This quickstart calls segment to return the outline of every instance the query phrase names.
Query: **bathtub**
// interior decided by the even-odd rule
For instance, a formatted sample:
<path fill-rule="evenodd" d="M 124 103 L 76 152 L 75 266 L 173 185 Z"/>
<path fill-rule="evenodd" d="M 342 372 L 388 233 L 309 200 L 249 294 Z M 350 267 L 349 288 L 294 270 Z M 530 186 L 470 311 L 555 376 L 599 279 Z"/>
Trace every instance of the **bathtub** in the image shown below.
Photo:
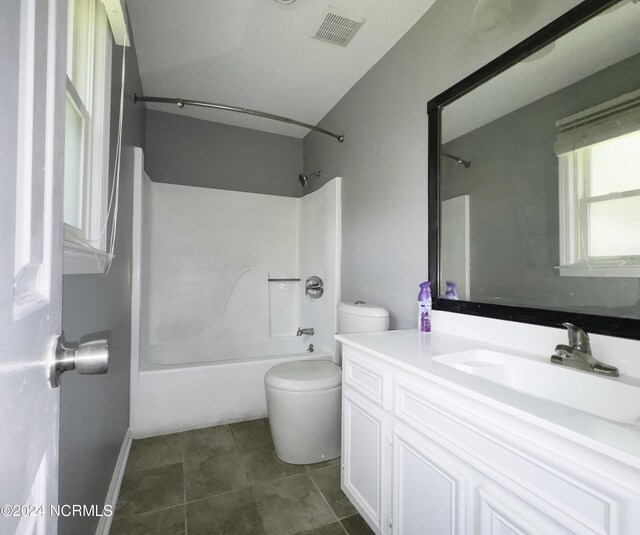
<path fill-rule="evenodd" d="M 302 199 L 168 184 L 153 183 L 144 171 L 144 156 L 140 147 L 123 150 L 123 169 L 131 169 L 133 189 L 130 393 L 130 431 L 135 439 L 263 417 L 267 414 L 264 381 L 264 374 L 276 364 L 307 359 L 332 360 L 335 350 L 336 305 L 339 301 L 340 207 L 341 180 L 337 178 Z M 303 281 L 312 274 L 322 276 L 327 291 L 320 301 L 303 295 Z M 295 336 L 299 326 L 315 328 L 314 336 Z M 260 239 L 247 249 L 244 239 L 249 231 Z M 317 348 L 313 354 L 305 351 L 311 343 Z"/>
<path fill-rule="evenodd" d="M 138 381 L 132 388 L 131 426 L 132 438 L 142 438 L 234 422 L 265 417 L 267 413 L 264 383 L 264 375 L 271 367 L 281 363 L 299 360 L 333 360 L 332 353 L 317 351 L 277 356 L 183 366 L 173 366 L 155 365 L 145 362 L 136 376 L 132 376 L 132 381 Z"/>

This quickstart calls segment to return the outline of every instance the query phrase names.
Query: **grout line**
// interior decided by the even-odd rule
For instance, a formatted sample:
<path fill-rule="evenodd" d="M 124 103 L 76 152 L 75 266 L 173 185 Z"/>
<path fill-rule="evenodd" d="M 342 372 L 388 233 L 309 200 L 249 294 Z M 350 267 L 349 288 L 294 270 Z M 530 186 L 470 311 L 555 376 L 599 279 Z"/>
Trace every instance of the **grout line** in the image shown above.
<path fill-rule="evenodd" d="M 318 491 L 320 495 L 328 507 L 332 514 L 335 520 L 336 521 L 344 528 L 340 522 L 340 520 L 324 495 L 311 475 L 309 475 L 309 479 L 310 479 L 312 483 Z"/>
<path fill-rule="evenodd" d="M 183 434 L 180 434 L 180 441 L 182 461 L 183 477 L 183 497 L 184 519 L 184 527 L 185 535 L 188 535 L 188 527 L 186 497 L 186 482 L 185 461 L 185 457 L 184 438 Z"/>
<path fill-rule="evenodd" d="M 248 486 L 254 487 L 252 486 L 257 486 L 269 483 L 276 482 L 295 477 L 303 476 L 307 476 L 310 477 L 309 474 L 303 472 L 303 473 L 294 474 L 286 476 L 280 478 L 270 479 L 258 481 L 254 481 L 248 480 L 250 481 L 250 485 Z"/>
<path fill-rule="evenodd" d="M 345 534 L 349 535 L 349 533 L 343 524 L 341 520 L 338 521 L 338 522 L 340 526 L 343 530 L 345 533 Z M 349 517 L 344 517 L 347 518 Z"/>
<path fill-rule="evenodd" d="M 220 497 L 234 492 L 237 492 L 251 488 L 249 487 L 241 487 L 243 488 L 234 489 L 217 494 L 206 496 L 199 498 L 194 499 L 186 502 L 186 505 L 190 505 L 198 502 L 211 499 Z"/>

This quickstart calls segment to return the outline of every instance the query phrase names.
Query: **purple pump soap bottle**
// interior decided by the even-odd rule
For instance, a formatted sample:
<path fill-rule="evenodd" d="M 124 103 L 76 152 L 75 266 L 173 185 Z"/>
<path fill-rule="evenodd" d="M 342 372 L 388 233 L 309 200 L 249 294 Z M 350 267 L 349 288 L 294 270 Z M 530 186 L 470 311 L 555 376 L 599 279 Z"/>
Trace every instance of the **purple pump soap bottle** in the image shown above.
<path fill-rule="evenodd" d="M 431 332 L 431 319 L 432 301 L 430 289 L 431 281 L 426 281 L 420 284 L 421 289 L 418 298 L 418 330 L 421 332 Z"/>

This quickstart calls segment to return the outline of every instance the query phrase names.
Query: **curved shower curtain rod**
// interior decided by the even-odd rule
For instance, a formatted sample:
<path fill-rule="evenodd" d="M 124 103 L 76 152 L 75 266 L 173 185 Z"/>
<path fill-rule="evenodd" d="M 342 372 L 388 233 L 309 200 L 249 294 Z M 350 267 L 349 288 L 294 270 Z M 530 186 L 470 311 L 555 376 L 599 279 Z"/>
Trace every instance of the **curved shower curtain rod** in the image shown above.
<path fill-rule="evenodd" d="M 334 138 L 341 144 L 344 140 L 344 135 L 339 135 L 319 127 L 289 118 L 256 110 L 223 104 L 177 98 L 154 97 L 148 96 L 139 96 L 134 93 L 133 97 L 134 103 L 141 102 L 153 102 L 171 104 L 175 104 L 182 109 L 185 105 L 192 106 L 218 109 L 257 116 L 299 126 L 310 129 Z"/>

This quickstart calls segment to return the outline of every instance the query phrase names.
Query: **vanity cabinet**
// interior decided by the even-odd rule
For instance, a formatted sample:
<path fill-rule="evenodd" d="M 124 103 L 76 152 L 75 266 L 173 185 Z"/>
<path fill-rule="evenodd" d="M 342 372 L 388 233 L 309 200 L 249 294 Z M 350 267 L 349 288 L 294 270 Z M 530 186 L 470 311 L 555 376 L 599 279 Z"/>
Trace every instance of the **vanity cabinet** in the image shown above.
<path fill-rule="evenodd" d="M 640 475 L 636 469 L 535 426 L 495 407 L 467 396 L 459 389 L 449 388 L 444 382 L 418 376 L 358 349 L 347 346 L 343 348 L 343 411 L 342 488 L 374 531 L 380 535 L 472 535 L 548 535 L 581 534 L 634 535 L 640 532 Z"/>

